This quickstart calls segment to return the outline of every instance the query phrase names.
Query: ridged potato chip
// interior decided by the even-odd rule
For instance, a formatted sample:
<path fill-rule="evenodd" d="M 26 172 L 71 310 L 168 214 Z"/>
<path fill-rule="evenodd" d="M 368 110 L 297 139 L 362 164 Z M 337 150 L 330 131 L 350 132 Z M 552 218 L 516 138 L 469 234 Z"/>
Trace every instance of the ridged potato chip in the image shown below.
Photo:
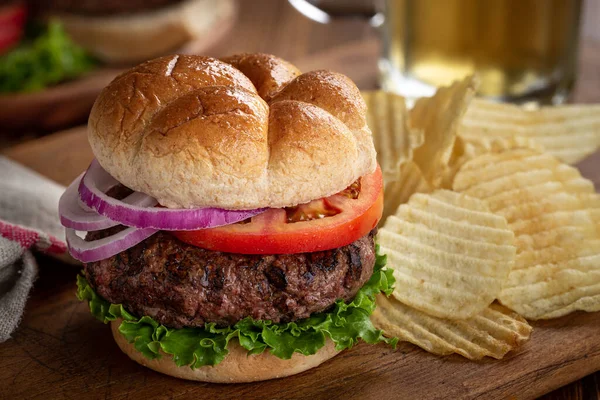
<path fill-rule="evenodd" d="M 553 201 L 546 196 L 557 193 L 563 193 L 566 187 L 570 193 L 594 193 L 594 184 L 581 176 L 578 170 L 562 163 L 554 157 L 548 154 L 541 154 L 531 149 L 514 149 L 500 154 L 491 153 L 475 158 L 464 165 L 454 179 L 454 190 L 463 191 L 467 188 L 469 194 L 486 200 L 493 211 L 509 218 L 508 212 L 529 207 L 532 201 L 536 204 L 541 205 Z M 514 207 L 501 210 L 503 204 Z"/>
<path fill-rule="evenodd" d="M 459 136 L 465 144 L 468 149 L 467 152 L 471 158 L 488 152 L 497 153 L 512 149 L 523 148 L 531 148 L 542 153 L 544 150 L 543 146 L 534 140 L 535 139 L 520 136 L 502 137 L 470 136 L 469 137 Z"/>
<path fill-rule="evenodd" d="M 419 310 L 440 318 L 461 319 L 473 317 L 490 305 L 499 294 L 511 268 L 515 258 L 514 236 L 505 219 L 490 212 L 484 202 L 477 199 L 445 190 L 438 190 L 430 194 L 413 194 L 407 204 L 401 205 L 395 215 L 390 215 L 378 234 L 377 241 L 388 258 L 387 266 L 393 269 L 396 282 L 393 294 L 396 299 Z"/>
<path fill-rule="evenodd" d="M 398 169 L 398 177 L 396 180 L 384 182 L 385 187 L 384 206 L 383 216 L 380 222 L 383 225 L 389 215 L 395 214 L 399 206 L 407 202 L 414 193 L 427 193 L 433 191 L 429 184 L 424 178 L 421 172 L 414 162 L 410 161 L 406 161 L 401 164 Z"/>
<path fill-rule="evenodd" d="M 486 154 L 467 162 L 455 177 L 453 186 L 455 190 L 486 201 L 492 211 L 506 218 L 516 237 L 517 254 L 514 266 L 498 298 L 502 303 L 529 319 L 547 319 L 562 316 L 576 310 L 600 311 L 600 197 L 595 193 L 593 183 L 581 177 L 576 169 L 562 163 L 549 154 L 542 154 L 530 149 L 515 149 L 496 154 Z"/>
<path fill-rule="evenodd" d="M 384 179 L 385 195 L 385 200 L 383 216 L 380 224 L 384 223 L 387 216 L 394 213 L 400 204 L 405 203 L 412 194 L 418 192 L 430 192 L 431 188 L 420 170 L 412 160 L 414 149 L 422 145 L 424 138 L 422 131 L 409 129 L 406 105 L 403 97 L 394 93 L 382 91 L 363 91 L 362 94 L 368 107 L 367 118 L 368 124 L 373 134 L 373 139 L 377 153 L 378 162 L 381 166 Z"/>
<path fill-rule="evenodd" d="M 459 169 L 467 162 L 480 155 L 488 153 L 497 153 L 512 149 L 527 148 L 543 151 L 543 147 L 532 139 L 520 137 L 499 137 L 495 138 L 481 137 L 467 137 L 457 136 L 453 149 L 451 158 L 448 164 L 448 168 L 441 171 L 443 178 L 442 188 L 451 189 L 453 180 Z"/>
<path fill-rule="evenodd" d="M 440 355 L 459 354 L 471 360 L 478 360 L 486 356 L 500 359 L 529 339 L 532 329 L 525 319 L 514 312 L 496 303 L 491 304 L 477 315 L 469 319 L 463 320 L 452 320 L 433 317 L 412 308 L 398 301 L 391 296 L 387 298 L 381 294 L 377 296 L 377 306 L 371 317 L 374 326 L 384 331 L 385 335 L 398 337 L 400 341 L 406 341 L 414 344 L 429 352 Z"/>
<path fill-rule="evenodd" d="M 459 135 L 471 142 L 480 143 L 498 138 L 512 138 L 519 137 L 532 139 L 551 154 L 568 163 L 573 164 L 593 153 L 600 147 L 600 105 L 570 105 L 546 107 L 530 110 L 514 105 L 493 103 L 485 100 L 477 99 L 472 101 L 461 123 L 459 130 Z"/>
<path fill-rule="evenodd" d="M 472 76 L 461 81 L 453 83 L 451 86 L 438 89 L 435 95 L 429 98 L 420 98 L 409 112 L 409 129 L 424 132 L 424 143 L 414 151 L 413 160 L 423 173 L 426 180 L 434 187 L 440 187 L 444 176 L 439 172 L 446 169 L 451 158 L 457 132 L 464 114 L 475 93 L 476 81 Z"/>
<path fill-rule="evenodd" d="M 367 122 L 372 132 L 378 161 L 381 167 L 385 183 L 402 180 L 399 171 L 402 163 L 412 159 L 414 149 L 422 145 L 423 141 L 423 131 L 409 130 L 405 99 L 401 96 L 393 93 L 382 91 L 363 91 L 362 95 L 368 107 L 367 116 Z"/>

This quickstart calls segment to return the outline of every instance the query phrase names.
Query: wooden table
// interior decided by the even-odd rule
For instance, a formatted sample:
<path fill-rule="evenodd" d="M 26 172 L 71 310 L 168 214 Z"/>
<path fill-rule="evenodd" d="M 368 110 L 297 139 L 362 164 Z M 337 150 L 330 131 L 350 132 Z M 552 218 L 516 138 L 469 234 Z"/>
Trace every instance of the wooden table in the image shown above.
<path fill-rule="evenodd" d="M 238 23 L 232 33 L 208 53 L 217 56 L 245 51 L 249 52 L 258 51 L 274 53 L 295 62 L 304 70 L 327 67 L 336 69 L 350 76 L 361 89 L 375 88 L 377 84 L 375 62 L 380 51 L 376 32 L 360 19 L 335 22 L 329 25 L 320 25 L 310 21 L 299 15 L 285 2 L 280 0 L 263 0 L 251 2 L 242 0 Z M 33 315 L 46 324 L 52 324 L 52 313 L 59 312 L 72 313 L 78 306 L 75 300 L 68 309 L 58 311 L 49 301 L 59 301 L 61 296 L 73 296 L 69 291 L 76 273 L 76 268 L 67 267 L 40 256 L 40 276 L 27 308 L 26 319 Z M 59 176 L 61 172 L 46 169 L 51 163 L 67 162 L 78 166 L 90 155 L 84 152 L 72 154 L 65 158 L 62 148 L 56 148 L 56 153 L 39 150 L 57 141 L 48 138 L 36 142 L 26 143 L 8 151 L 11 156 L 21 161 L 59 181 L 65 182 L 67 176 Z M 578 102 L 600 102 L 600 47 L 592 42 L 584 42 L 582 47 L 579 79 L 573 99 Z M 48 364 L 47 358 L 39 356 L 54 340 L 63 340 L 66 346 L 80 327 L 67 325 L 68 329 L 48 334 L 48 330 L 31 325 L 20 331 L 17 337 L 33 340 L 39 344 L 36 360 L 47 368 L 65 368 L 65 363 L 69 363 L 69 351 L 81 351 L 81 349 L 66 349 L 53 361 L 58 365 Z M 595 373 L 546 395 L 543 399 L 598 399 L 600 373 Z M 91 362 L 84 371 L 73 368 L 74 378 L 69 382 L 102 387 L 106 395 L 111 396 L 110 382 L 87 382 L 86 377 L 92 380 L 97 372 Z M 600 157 L 596 156 L 583 162 L 581 167 L 588 176 L 600 172 Z M 107 345 L 107 339 L 94 331 L 89 331 L 91 347 L 97 339 L 100 348 Z M 11 363 L 16 368 L 20 368 L 18 361 L 0 359 L 0 363 Z M 33 154 L 47 154 L 49 159 L 41 159 Z M 101 349 L 90 353 L 101 358 Z M 18 385 L 19 381 L 4 382 L 0 373 L 2 384 L 8 383 Z M 19 379 L 34 379 L 35 377 L 19 375 Z M 38 309 L 49 313 L 45 318 Z M 247 394 L 240 387 L 239 396 Z M 112 365 L 115 369 L 115 373 L 119 373 L 119 367 Z M 65 294 L 56 297 L 57 290 Z M 104 336 L 107 331 L 98 326 Z"/>

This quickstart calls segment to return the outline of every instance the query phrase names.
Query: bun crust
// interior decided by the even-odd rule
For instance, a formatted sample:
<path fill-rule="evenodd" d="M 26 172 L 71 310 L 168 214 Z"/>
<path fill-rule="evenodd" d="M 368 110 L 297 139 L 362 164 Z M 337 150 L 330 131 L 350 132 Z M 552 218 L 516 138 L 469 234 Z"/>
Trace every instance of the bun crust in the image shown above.
<path fill-rule="evenodd" d="M 140 65 L 116 78 L 99 96 L 91 112 L 88 125 L 88 137 L 93 151 L 100 164 L 113 176 L 127 187 L 154 196 L 162 206 L 174 208 L 212 207 L 235 209 L 291 206 L 334 194 L 344 189 L 361 176 L 372 172 L 376 167 L 375 152 L 370 132 L 366 124 L 366 106 L 356 86 L 345 76 L 327 71 L 315 71 L 300 75 L 293 65 L 274 56 L 262 54 L 245 54 L 225 58 L 225 62 L 207 57 L 182 55 L 159 58 Z"/>
<path fill-rule="evenodd" d="M 103 61 L 110 63 L 135 63 L 165 54 L 182 46 L 189 41 L 210 33 L 219 22 L 232 16 L 235 10 L 233 2 L 229 0 L 223 0 L 216 2 L 208 0 L 187 0 L 180 3 L 159 9 L 139 13 L 131 14 L 104 16 L 96 16 L 72 14 L 58 14 L 50 17 L 60 19 L 65 29 L 75 41 Z"/>
<path fill-rule="evenodd" d="M 250 54 L 245 53 L 222 58 L 221 61 L 230 64 L 247 76 L 254 84 L 259 94 L 264 100 L 268 101 L 289 82 L 301 73 L 294 65 L 284 60 L 269 54 L 256 53 Z"/>
<path fill-rule="evenodd" d="M 290 360 L 283 360 L 272 355 L 267 352 L 257 355 L 251 355 L 234 340 L 229 343 L 229 353 L 223 361 L 215 366 L 206 366 L 191 370 L 189 366 L 179 367 L 175 364 L 170 356 L 163 353 L 160 359 L 148 360 L 132 344 L 128 343 L 124 336 L 117 330 L 121 320 L 111 322 L 112 334 L 119 348 L 134 361 L 155 371 L 178 378 L 197 381 L 219 383 L 233 383 L 252 382 L 285 377 L 303 372 L 317 366 L 333 357 L 339 353 L 332 342 L 328 340 L 325 346 L 314 355 L 306 356 L 295 353 Z"/>

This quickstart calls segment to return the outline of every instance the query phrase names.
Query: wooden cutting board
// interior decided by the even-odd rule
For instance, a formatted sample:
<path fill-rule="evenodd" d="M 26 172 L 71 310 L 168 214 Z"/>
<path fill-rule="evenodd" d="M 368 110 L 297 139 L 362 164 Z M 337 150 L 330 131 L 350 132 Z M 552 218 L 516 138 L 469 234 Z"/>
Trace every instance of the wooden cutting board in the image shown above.
<path fill-rule="evenodd" d="M 85 305 L 76 300 L 74 283 L 78 268 L 39 256 L 40 275 L 27 306 L 24 318 L 13 339 L 0 344 L 0 399 L 25 398 L 91 398 L 146 399 L 151 398 L 264 399 L 268 398 L 287 399 L 474 399 L 532 399 L 600 369 L 600 313 L 575 313 L 559 319 L 534 324 L 532 339 L 518 351 L 500 360 L 469 361 L 459 356 L 437 357 L 405 343 L 393 350 L 383 345 L 373 346 L 361 344 L 314 369 L 293 377 L 253 384 L 221 385 L 186 382 L 161 375 L 132 362 L 118 349 L 111 336 L 110 329 L 93 318 Z M 5 154 L 61 184 L 67 184 L 87 166 L 92 157 L 85 135 L 85 128 L 76 128 L 12 148 Z M 373 67 L 365 65 L 364 58 L 356 58 L 357 53 L 376 55 L 377 50 L 372 43 L 355 44 L 298 64 L 304 69 L 317 65 L 334 65 L 348 74 L 364 88 L 371 88 L 375 81 Z M 578 165 L 583 174 L 600 186 L 600 155 L 598 153 Z"/>
<path fill-rule="evenodd" d="M 78 269 L 46 258 L 40 258 L 40 276 L 27 307 L 24 319 L 13 340 L 0 344 L 0 382 L 9 383 L 0 385 L 0 398 L 49 398 L 98 398 L 102 397 L 144 399 L 157 394 L 159 398 L 188 397 L 218 399 L 242 398 L 249 399 L 260 398 L 399 399 L 449 399 L 472 398 L 501 399 L 510 398 L 525 399 L 534 398 L 600 369 L 600 313 L 576 313 L 559 319 L 533 324 L 535 330 L 530 341 L 523 348 L 501 360 L 468 361 L 459 356 L 439 357 L 431 355 L 409 344 L 401 344 L 396 351 L 383 345 L 371 346 L 362 344 L 345 352 L 316 369 L 294 377 L 254 384 L 225 385 L 199 384 L 175 380 L 146 369 L 130 361 L 121 353 L 112 339 L 109 328 L 92 318 L 85 304 L 76 301 L 74 281 Z M 15 147 L 7 152 L 8 156 L 63 184 L 67 184 L 87 166 L 92 157 L 85 135 L 85 128 L 76 128 Z M 579 165 L 585 175 L 600 183 L 600 154 L 596 154 Z"/>

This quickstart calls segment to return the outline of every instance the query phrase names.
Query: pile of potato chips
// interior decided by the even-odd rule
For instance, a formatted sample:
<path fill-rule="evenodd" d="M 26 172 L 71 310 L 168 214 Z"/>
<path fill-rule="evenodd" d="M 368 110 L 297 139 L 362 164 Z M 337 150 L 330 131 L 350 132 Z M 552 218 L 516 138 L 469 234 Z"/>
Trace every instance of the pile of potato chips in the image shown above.
<path fill-rule="evenodd" d="M 402 96 L 379 91 L 363 93 L 369 109 L 368 121 L 372 131 L 385 183 L 385 209 L 377 240 L 396 279 L 395 290 L 389 298 L 381 295 L 371 321 L 388 335 L 413 343 L 430 352 L 442 355 L 457 353 L 472 360 L 486 356 L 500 358 L 529 339 L 532 329 L 527 320 L 556 318 L 577 310 L 600 311 L 600 196 L 595 191 L 593 183 L 582 177 L 577 169 L 570 166 L 596 151 L 600 146 L 600 105 L 546 107 L 528 110 L 514 105 L 498 104 L 474 98 L 476 80 L 468 78 L 449 87 L 439 89 L 433 97 L 419 99 L 409 111 Z"/>

